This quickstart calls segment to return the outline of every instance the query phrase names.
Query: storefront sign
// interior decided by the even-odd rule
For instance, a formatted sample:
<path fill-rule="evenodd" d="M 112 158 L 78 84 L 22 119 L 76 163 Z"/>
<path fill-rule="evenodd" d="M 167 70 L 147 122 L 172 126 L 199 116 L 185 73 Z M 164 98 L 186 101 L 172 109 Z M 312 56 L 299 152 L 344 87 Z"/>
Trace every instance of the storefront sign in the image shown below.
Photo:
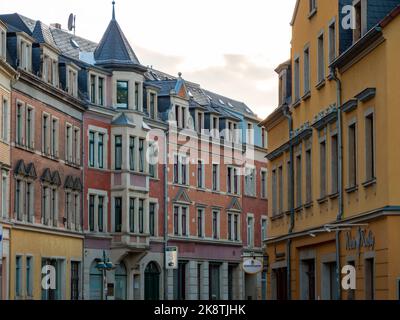
<path fill-rule="evenodd" d="M 356 250 L 359 252 L 361 248 L 367 248 L 374 249 L 375 243 L 375 237 L 372 231 L 367 232 L 367 230 L 359 228 L 357 232 L 357 234 L 355 238 L 353 238 L 351 232 L 346 233 L 346 250 Z"/>
<path fill-rule="evenodd" d="M 256 259 L 245 259 L 243 262 L 243 270 L 248 274 L 255 274 L 260 273 L 263 269 L 263 263 L 260 261 Z"/>
<path fill-rule="evenodd" d="M 178 248 L 176 247 L 167 247 L 166 250 L 165 254 L 166 256 L 166 269 L 178 269 Z"/>

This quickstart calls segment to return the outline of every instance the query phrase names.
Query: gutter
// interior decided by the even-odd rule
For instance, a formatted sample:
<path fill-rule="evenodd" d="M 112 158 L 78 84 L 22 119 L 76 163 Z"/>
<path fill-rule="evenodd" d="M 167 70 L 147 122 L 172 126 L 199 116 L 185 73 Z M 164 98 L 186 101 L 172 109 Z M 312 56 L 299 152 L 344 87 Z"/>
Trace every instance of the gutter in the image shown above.
<path fill-rule="evenodd" d="M 290 235 L 293 231 L 294 227 L 294 191 L 294 164 L 293 157 L 294 157 L 292 136 L 293 128 L 293 121 L 292 116 L 288 109 L 290 108 L 286 104 L 283 109 L 283 114 L 288 120 L 289 133 L 290 163 L 290 186 L 289 190 L 290 196 L 290 224 L 288 232 Z M 291 301 L 291 245 L 292 241 L 290 237 L 287 241 L 287 250 L 286 254 L 287 264 L 287 299 Z"/>
<path fill-rule="evenodd" d="M 342 112 L 342 84 L 341 80 L 337 76 L 336 69 L 332 67 L 331 72 L 332 79 L 336 82 L 337 106 L 338 135 L 338 187 L 339 191 L 338 204 L 338 213 L 336 221 L 339 222 L 343 219 L 344 215 L 343 204 L 343 196 L 344 192 L 343 177 L 343 135 Z M 337 294 L 337 300 L 340 300 L 341 296 L 341 282 L 340 277 L 341 273 L 340 254 L 340 230 L 337 230 L 335 235 L 336 241 L 336 260 Z"/>

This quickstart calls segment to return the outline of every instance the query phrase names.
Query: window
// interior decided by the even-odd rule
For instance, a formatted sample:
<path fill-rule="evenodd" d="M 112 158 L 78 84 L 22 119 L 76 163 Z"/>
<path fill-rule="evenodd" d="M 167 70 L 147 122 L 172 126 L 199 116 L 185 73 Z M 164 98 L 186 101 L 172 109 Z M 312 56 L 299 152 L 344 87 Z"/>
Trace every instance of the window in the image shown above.
<path fill-rule="evenodd" d="M 6 47 L 7 41 L 6 31 L 3 29 L 1 29 L 0 32 L 0 58 L 2 59 L 6 59 L 7 45 Z"/>
<path fill-rule="evenodd" d="M 365 129 L 366 153 L 365 151 L 366 157 L 366 181 L 371 181 L 376 178 L 375 177 L 375 143 L 374 134 L 375 136 L 374 127 L 374 115 L 375 114 L 371 113 L 365 117 Z"/>
<path fill-rule="evenodd" d="M 24 145 L 23 125 L 24 110 L 24 106 L 21 102 L 17 102 L 16 119 L 16 143 L 21 146 Z"/>
<path fill-rule="evenodd" d="M 81 230 L 80 211 L 80 195 L 75 193 L 73 196 L 73 221 L 75 228 L 76 231 L 80 231 Z"/>
<path fill-rule="evenodd" d="M 144 232 L 144 201 L 143 199 L 139 199 L 138 217 L 139 219 L 139 233 L 143 234 Z"/>
<path fill-rule="evenodd" d="M 247 126 L 247 143 L 251 145 L 254 145 L 254 132 L 253 125 L 250 123 L 248 123 Z"/>
<path fill-rule="evenodd" d="M 174 158 L 174 183 L 184 185 L 188 185 L 189 181 L 189 171 L 188 160 L 186 156 L 181 156 L 175 155 Z"/>
<path fill-rule="evenodd" d="M 99 232 L 103 232 L 104 230 L 104 196 L 98 196 L 98 230 Z"/>
<path fill-rule="evenodd" d="M 149 169 L 149 173 L 150 177 L 156 179 L 158 176 L 158 171 L 157 173 L 158 167 L 157 168 L 158 150 L 158 146 L 156 142 L 150 142 L 149 145 L 150 153 L 149 162 L 148 160 Z"/>
<path fill-rule="evenodd" d="M 156 95 L 154 93 L 150 93 L 149 110 L 149 112 L 150 118 L 155 119 L 156 119 L 157 110 L 156 107 Z"/>
<path fill-rule="evenodd" d="M 294 101 L 295 103 L 300 100 L 300 59 L 301 58 L 297 57 L 294 62 Z"/>
<path fill-rule="evenodd" d="M 1 132 L 1 136 L 2 140 L 8 142 L 9 140 L 9 113 L 8 100 L 4 99 L 2 101 L 2 124 L 1 122 L 2 127 Z"/>
<path fill-rule="evenodd" d="M 129 201 L 130 201 L 129 208 L 129 224 L 130 232 L 132 233 L 136 233 L 136 227 L 135 229 L 136 224 L 136 220 L 135 205 L 135 198 L 130 198 Z"/>
<path fill-rule="evenodd" d="M 317 3 L 316 5 L 317 0 L 309 0 L 309 13 L 311 14 L 315 12 L 317 8 Z"/>
<path fill-rule="evenodd" d="M 21 297 L 22 295 L 22 257 L 20 256 L 16 256 L 15 275 L 15 296 L 17 297 Z"/>
<path fill-rule="evenodd" d="M 104 78 L 99 77 L 98 80 L 98 104 L 102 106 L 104 105 Z"/>
<path fill-rule="evenodd" d="M 204 188 L 204 165 L 202 161 L 200 160 L 198 160 L 197 169 L 197 184 L 198 188 Z"/>
<path fill-rule="evenodd" d="M 263 148 L 267 148 L 267 134 L 265 128 L 261 128 L 262 138 L 262 146 Z"/>
<path fill-rule="evenodd" d="M 231 167 L 227 167 L 227 192 L 233 194 L 238 195 L 239 193 L 239 177 L 238 173 L 239 169 L 237 168 Z"/>
<path fill-rule="evenodd" d="M 240 234 L 239 231 L 239 216 L 240 215 L 236 214 L 234 216 L 234 239 L 235 241 L 239 241 Z"/>
<path fill-rule="evenodd" d="M 73 161 L 73 154 L 72 150 L 73 146 L 72 131 L 72 127 L 71 125 L 67 123 L 66 126 L 66 147 L 65 145 L 66 151 L 66 160 L 68 163 L 72 163 Z"/>
<path fill-rule="evenodd" d="M 99 133 L 98 136 L 98 167 L 101 169 L 105 168 L 104 167 L 104 134 Z"/>
<path fill-rule="evenodd" d="M 357 183 L 357 152 L 356 127 L 356 123 L 352 123 L 348 128 L 348 153 L 349 157 L 348 161 L 349 161 L 348 167 L 349 179 L 349 188 L 356 187 Z"/>
<path fill-rule="evenodd" d="M 324 39 L 324 34 L 322 33 L 318 38 L 318 83 L 320 83 L 324 81 L 325 77 L 325 58 Z"/>
<path fill-rule="evenodd" d="M 52 118 L 51 137 L 51 153 L 52 157 L 58 158 L 59 152 L 58 153 L 59 129 L 59 123 L 58 119 Z"/>
<path fill-rule="evenodd" d="M 144 172 L 145 170 L 145 155 L 144 144 L 145 140 L 143 139 L 139 139 L 139 172 Z"/>
<path fill-rule="evenodd" d="M 279 75 L 279 96 L 278 101 L 280 107 L 286 100 L 286 93 L 285 86 L 286 80 L 285 82 L 286 75 L 285 77 L 283 73 Z"/>
<path fill-rule="evenodd" d="M 334 194 L 338 193 L 338 181 L 339 177 L 338 166 L 338 138 L 337 134 L 335 134 L 331 136 L 331 188 L 331 193 Z"/>
<path fill-rule="evenodd" d="M 227 225 L 228 233 L 228 240 L 233 240 L 232 231 L 233 222 L 232 219 L 232 214 L 228 214 L 228 227 Z"/>
<path fill-rule="evenodd" d="M 179 235 L 179 207 L 174 207 L 174 235 Z"/>
<path fill-rule="evenodd" d="M 267 171 L 261 171 L 261 186 L 260 190 L 261 194 L 261 198 L 266 199 L 267 197 Z"/>
<path fill-rule="evenodd" d="M 115 203 L 114 211 L 114 231 L 117 232 L 121 232 L 122 228 L 122 198 L 120 197 L 118 197 L 114 199 Z"/>
<path fill-rule="evenodd" d="M 209 266 L 209 300 L 220 300 L 220 287 L 221 283 L 220 270 L 220 264 L 216 264 L 210 263 Z"/>
<path fill-rule="evenodd" d="M 199 238 L 205 237 L 204 236 L 204 230 L 203 232 L 204 224 L 203 226 L 204 220 L 204 209 L 199 209 L 201 208 L 197 209 L 197 234 Z"/>
<path fill-rule="evenodd" d="M 266 219 L 262 219 L 261 222 L 261 236 L 263 241 L 265 241 L 267 238 L 267 221 Z"/>
<path fill-rule="evenodd" d="M 279 203 L 278 204 L 279 206 L 278 211 L 279 213 L 283 213 L 284 208 L 283 207 L 283 167 L 281 166 L 279 166 L 278 171 L 278 199 Z"/>
<path fill-rule="evenodd" d="M 185 206 L 174 206 L 174 234 L 180 236 L 188 236 L 189 234 L 188 226 L 189 224 L 189 209 Z"/>
<path fill-rule="evenodd" d="M 254 245 L 254 221 L 253 217 L 248 216 L 247 219 L 247 246 L 249 247 L 253 247 Z"/>
<path fill-rule="evenodd" d="M 149 232 L 152 237 L 156 236 L 156 204 L 154 203 L 150 203 L 149 206 Z"/>
<path fill-rule="evenodd" d="M 218 117 L 212 117 L 212 132 L 211 134 L 213 138 L 218 138 L 219 134 L 219 121 Z"/>
<path fill-rule="evenodd" d="M 130 166 L 130 170 L 133 171 L 135 170 L 135 158 L 136 154 L 135 149 L 135 137 L 131 136 L 130 138 L 129 149 L 129 156 Z"/>
<path fill-rule="evenodd" d="M 30 149 L 34 149 L 34 139 L 35 141 L 34 132 L 34 110 L 31 106 L 27 106 L 26 111 L 26 146 Z M 56 129 L 54 134 L 57 134 L 57 138 L 58 136 L 58 127 L 54 128 Z M 58 150 L 58 144 L 57 146 L 57 152 Z M 58 122 L 55 124 L 58 125 Z"/>
<path fill-rule="evenodd" d="M 213 191 L 218 191 L 219 189 L 219 165 L 217 164 L 213 164 L 212 167 L 212 187 Z"/>
<path fill-rule="evenodd" d="M 78 96 L 78 78 L 77 74 L 78 74 L 76 70 L 69 68 L 68 73 L 68 93 L 73 96 L 76 97 Z"/>
<path fill-rule="evenodd" d="M 183 107 L 182 107 L 181 111 L 182 109 L 181 120 L 182 120 L 181 125 L 180 127 L 182 128 L 186 128 L 187 122 L 186 120 L 187 108 Z"/>
<path fill-rule="evenodd" d="M 311 149 L 307 149 L 309 150 L 306 150 L 306 203 L 309 204 L 312 202 L 312 154 Z"/>
<path fill-rule="evenodd" d="M 55 273 L 63 276 L 56 277 L 55 289 L 44 289 L 42 286 L 41 295 L 41 299 L 44 300 L 61 300 L 65 299 L 63 295 L 62 288 L 62 280 L 65 279 L 65 274 L 66 273 L 61 270 L 65 270 L 65 260 L 57 259 L 51 259 L 43 258 L 41 264 L 41 270 L 47 266 L 51 266 L 55 269 Z"/>
<path fill-rule="evenodd" d="M 120 136 L 115 136 L 115 170 L 121 170 L 122 168 L 122 136 L 118 135 Z"/>
<path fill-rule="evenodd" d="M 238 241 L 238 236 L 239 236 L 238 232 L 239 231 L 238 226 L 238 224 L 239 214 L 235 213 L 228 213 L 228 227 L 227 225 L 228 231 L 228 240 L 231 241 Z"/>
<path fill-rule="evenodd" d="M 49 115 L 45 114 L 43 114 L 42 121 L 42 151 L 44 154 L 49 155 L 50 153 L 50 132 L 49 119 Z"/>
<path fill-rule="evenodd" d="M 96 77 L 95 75 L 91 75 L 90 78 L 90 92 L 91 102 L 94 104 L 96 104 Z"/>
<path fill-rule="evenodd" d="M 177 290 L 174 290 L 174 296 L 175 300 L 185 300 L 186 298 L 186 268 L 187 264 L 183 262 L 179 262 L 178 264 L 178 268 L 174 273 L 174 277 L 175 281 L 174 286 Z"/>
<path fill-rule="evenodd" d="M 276 170 L 273 170 L 272 173 L 272 215 L 274 216 L 278 215 L 278 211 L 277 194 L 277 175 Z"/>
<path fill-rule="evenodd" d="M 90 195 L 89 198 L 89 230 L 92 232 L 94 232 L 95 228 L 94 224 L 95 212 L 95 197 L 94 195 Z"/>
<path fill-rule="evenodd" d="M 136 82 L 135 85 L 135 109 L 138 110 L 139 110 L 139 100 L 140 88 L 140 84 Z"/>
<path fill-rule="evenodd" d="M 32 56 L 32 48 L 31 44 L 21 39 L 20 42 L 20 46 L 18 52 L 19 62 L 19 66 L 26 71 L 30 72 L 31 70 Z"/>
<path fill-rule="evenodd" d="M 367 1 L 361 0 L 356 0 L 354 4 L 355 14 L 353 26 L 353 43 L 357 41 L 363 36 L 364 36 L 367 31 L 367 21 L 366 16 L 367 16 L 366 12 L 367 10 Z"/>
<path fill-rule="evenodd" d="M 71 300 L 79 300 L 80 296 L 80 262 L 72 261 L 71 262 Z"/>
<path fill-rule="evenodd" d="M 302 160 L 301 155 L 298 155 L 296 158 L 296 205 L 297 207 L 301 207 L 302 205 Z"/>
<path fill-rule="evenodd" d="M 329 63 L 333 62 L 333 61 L 336 57 L 336 23 L 334 20 L 329 26 Z"/>
<path fill-rule="evenodd" d="M 8 173 L 4 171 L 3 172 L 1 178 L 1 212 L 0 217 L 7 218 L 8 218 Z"/>
<path fill-rule="evenodd" d="M 256 186 L 255 181 L 256 183 L 256 169 L 254 168 L 246 168 L 245 183 L 245 193 L 247 196 L 251 196 L 255 197 L 256 195 Z"/>
<path fill-rule="evenodd" d="M 202 112 L 198 112 L 197 115 L 197 126 L 196 124 L 197 131 L 200 135 L 200 132 L 201 134 L 203 127 L 204 129 L 203 114 Z"/>
<path fill-rule="evenodd" d="M 327 194 L 326 194 L 327 174 L 326 165 L 327 167 L 326 158 L 326 141 L 324 140 L 320 142 L 320 195 L 321 199 L 325 198 Z"/>
<path fill-rule="evenodd" d="M 182 230 L 182 234 L 183 236 L 187 236 L 187 221 L 188 223 L 187 216 L 187 208 L 183 207 L 181 209 L 182 213 L 181 214 L 181 219 L 182 227 L 181 225 Z"/>
<path fill-rule="evenodd" d="M 33 258 L 29 256 L 27 257 L 26 258 L 26 295 L 29 297 L 33 297 L 33 266 L 32 262 Z"/>
<path fill-rule="evenodd" d="M 215 209 L 212 213 L 212 230 L 213 238 L 215 239 L 219 239 L 219 211 L 215 211 Z"/>
<path fill-rule="evenodd" d="M 307 95 L 310 91 L 310 50 L 308 46 L 304 51 L 304 95 Z"/>
<path fill-rule="evenodd" d="M 80 142 L 80 129 L 76 127 L 74 129 L 74 142 L 73 140 L 74 146 L 73 150 L 74 152 L 74 156 L 73 160 L 76 165 L 80 165 L 80 157 L 81 153 Z"/>
<path fill-rule="evenodd" d="M 95 161 L 94 157 L 95 155 L 94 151 L 95 147 L 95 133 L 93 132 L 89 132 L 89 165 L 90 167 L 94 167 L 95 165 Z"/>
<path fill-rule="evenodd" d="M 128 103 L 128 81 L 117 81 L 117 107 L 127 109 L 129 104 Z"/>
<path fill-rule="evenodd" d="M 375 282 L 374 284 L 375 278 L 375 272 L 374 268 L 375 268 L 374 258 L 369 258 L 365 260 L 365 299 L 368 300 L 374 300 L 375 298 Z"/>
<path fill-rule="evenodd" d="M 17 179 L 15 182 L 15 205 L 15 212 L 17 220 L 22 221 L 23 217 L 22 216 L 22 193 L 21 187 L 22 185 L 22 181 Z"/>

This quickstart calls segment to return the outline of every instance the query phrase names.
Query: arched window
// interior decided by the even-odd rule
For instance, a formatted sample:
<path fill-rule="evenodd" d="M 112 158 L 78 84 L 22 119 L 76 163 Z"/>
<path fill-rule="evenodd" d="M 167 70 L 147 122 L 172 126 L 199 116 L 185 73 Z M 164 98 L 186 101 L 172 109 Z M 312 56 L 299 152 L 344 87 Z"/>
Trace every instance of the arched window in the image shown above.
<path fill-rule="evenodd" d="M 103 273 L 96 267 L 98 262 L 94 261 L 91 266 L 89 278 L 90 282 L 89 286 L 90 290 L 90 300 L 102 300 L 103 298 Z"/>

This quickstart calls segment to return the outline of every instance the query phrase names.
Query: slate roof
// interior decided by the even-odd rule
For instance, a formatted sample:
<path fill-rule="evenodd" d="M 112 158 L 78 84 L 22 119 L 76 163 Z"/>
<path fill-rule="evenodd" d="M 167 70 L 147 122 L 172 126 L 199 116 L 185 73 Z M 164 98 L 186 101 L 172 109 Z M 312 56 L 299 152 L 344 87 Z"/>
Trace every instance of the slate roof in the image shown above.
<path fill-rule="evenodd" d="M 112 125 L 127 126 L 135 126 L 135 124 L 123 111 L 116 119 L 112 121 Z"/>
<path fill-rule="evenodd" d="M 37 21 L 35 25 L 35 27 L 32 33 L 32 37 L 36 39 L 37 42 L 42 44 L 43 43 L 56 47 L 56 43 L 54 42 L 52 34 L 49 27 L 41 22 L 42 21 Z"/>
<path fill-rule="evenodd" d="M 141 65 L 136 55 L 130 45 L 118 23 L 113 17 L 108 26 L 99 44 L 94 53 L 94 55 L 97 64 L 132 64 Z"/>
<path fill-rule="evenodd" d="M 33 20 L 17 13 L 12 13 L 14 14 L 8 14 L 0 15 L 0 20 L 1 20 L 9 26 L 13 26 L 14 32 L 18 31 L 22 31 L 30 35 L 31 35 L 34 29 L 36 22 Z M 11 31 L 10 28 L 9 31 Z"/>

